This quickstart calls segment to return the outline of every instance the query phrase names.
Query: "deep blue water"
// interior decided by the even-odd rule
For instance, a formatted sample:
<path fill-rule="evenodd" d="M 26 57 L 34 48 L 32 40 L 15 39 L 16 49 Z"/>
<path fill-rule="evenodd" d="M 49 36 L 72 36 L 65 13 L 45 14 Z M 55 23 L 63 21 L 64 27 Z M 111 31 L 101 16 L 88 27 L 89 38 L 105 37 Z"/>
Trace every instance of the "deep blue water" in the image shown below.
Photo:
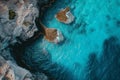
<path fill-rule="evenodd" d="M 120 80 L 120 68 L 119 70 L 120 64 L 120 13 L 120 0 L 57 0 L 46 12 L 43 17 L 42 22 L 47 26 L 50 28 L 55 28 L 59 30 L 63 33 L 65 40 L 59 44 L 50 43 L 43 38 L 38 39 L 38 40 L 26 48 L 25 54 L 23 56 L 24 61 L 33 68 L 34 68 L 34 70 L 39 72 L 43 72 L 50 77 L 51 80 Z M 75 17 L 75 21 L 73 23 L 69 24 L 64 24 L 57 21 L 54 16 L 61 8 L 65 8 L 67 6 L 71 7 L 71 11 Z"/>

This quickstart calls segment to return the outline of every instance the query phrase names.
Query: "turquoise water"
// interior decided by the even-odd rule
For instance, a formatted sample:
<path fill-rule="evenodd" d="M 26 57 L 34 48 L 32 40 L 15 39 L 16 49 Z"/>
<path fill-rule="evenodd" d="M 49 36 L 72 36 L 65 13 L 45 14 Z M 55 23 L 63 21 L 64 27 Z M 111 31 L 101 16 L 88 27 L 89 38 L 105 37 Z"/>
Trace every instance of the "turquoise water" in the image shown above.
<path fill-rule="evenodd" d="M 26 61 L 26 58 L 25 60 L 26 62 L 33 67 L 37 66 L 36 67 L 37 72 L 38 70 L 42 71 L 51 76 L 51 80 L 100 80 L 104 80 L 106 79 L 87 78 L 87 73 L 91 73 L 91 69 L 87 70 L 86 69 L 90 63 L 89 61 L 90 55 L 94 53 L 93 57 L 95 57 L 95 55 L 99 62 L 99 60 L 103 54 L 103 48 L 105 40 L 110 38 L 112 36 L 116 36 L 119 40 L 120 36 L 119 34 L 120 32 L 120 0 L 57 0 L 46 12 L 43 17 L 42 21 L 47 27 L 51 28 L 55 28 L 59 30 L 63 33 L 65 40 L 59 44 L 50 43 L 43 38 L 41 40 L 41 38 L 35 42 L 30 46 L 26 48 L 26 51 L 25 56 L 29 55 L 33 55 Z M 73 23 L 69 24 L 64 24 L 57 21 L 54 16 L 61 8 L 65 8 L 67 6 L 71 7 L 71 11 L 75 17 L 75 19 Z M 27 62 L 28 61 L 30 61 L 31 60 L 35 63 L 30 62 Z M 57 64 L 57 67 L 52 65 L 54 65 Z M 59 65 L 60 67 L 62 69 L 59 69 Z M 38 64 L 36 65 L 38 66 L 34 65 L 33 64 Z M 116 80 L 118 79 L 114 79 L 112 80 Z M 67 74 L 68 71 L 69 74 Z M 58 73 L 59 70 L 59 75 Z M 100 72 L 99 70 L 98 73 Z"/>

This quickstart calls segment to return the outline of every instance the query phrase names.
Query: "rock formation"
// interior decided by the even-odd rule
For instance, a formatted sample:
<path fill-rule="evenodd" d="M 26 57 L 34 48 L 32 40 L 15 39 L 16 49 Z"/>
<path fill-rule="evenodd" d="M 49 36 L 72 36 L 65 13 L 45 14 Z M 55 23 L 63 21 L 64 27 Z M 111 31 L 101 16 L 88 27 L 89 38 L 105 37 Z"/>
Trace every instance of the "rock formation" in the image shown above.
<path fill-rule="evenodd" d="M 51 42 L 58 43 L 64 40 L 63 37 L 63 36 L 60 31 L 56 30 L 58 29 L 50 28 L 46 28 L 45 31 L 45 39 Z"/>
<path fill-rule="evenodd" d="M 36 1 L 33 1 L 32 3 L 28 0 L 16 0 L 10 1 L 12 0 L 4 1 L 6 0 L 1 0 L 0 3 L 0 48 L 1 50 L 5 48 L 10 44 L 13 44 L 19 41 L 17 39 L 18 36 L 21 40 L 26 41 L 24 40 L 28 39 L 34 35 L 34 34 L 37 30 L 37 28 L 34 21 L 35 19 L 38 15 L 38 9 L 35 7 Z"/>
<path fill-rule="evenodd" d="M 55 16 L 57 20 L 66 24 L 68 24 L 74 21 L 74 17 L 70 11 L 70 9 L 71 8 L 67 7 L 66 8 L 59 11 Z"/>
<path fill-rule="evenodd" d="M 40 22 L 39 26 L 40 25 L 41 28 L 42 26 L 44 38 L 50 42 L 58 43 L 64 40 L 64 38 L 61 32 L 58 30 L 54 28 L 48 28 Z"/>
<path fill-rule="evenodd" d="M 0 80 L 4 79 L 7 80 L 31 80 L 32 74 L 27 70 L 18 66 L 14 63 L 10 62 L 12 61 L 7 61 L 2 57 L 0 55 Z"/>
<path fill-rule="evenodd" d="M 36 17 L 41 17 L 39 16 L 41 12 L 38 9 L 40 9 L 41 6 L 40 5 L 45 2 L 48 2 L 48 0 L 42 0 L 37 2 L 37 0 L 0 0 L 0 80 L 20 80 L 48 80 L 47 76 L 43 73 L 32 73 L 26 69 L 19 66 L 17 64 L 13 57 L 12 58 L 9 46 L 11 45 L 15 45 L 16 43 L 20 43 L 23 41 L 25 41 L 32 37 L 33 37 L 35 32 L 39 32 L 37 27 L 38 27 L 36 23 L 35 22 Z M 45 39 L 51 42 L 57 43 L 62 41 L 63 39 L 62 33 L 56 29 L 50 28 L 45 27 L 44 25 L 40 24 L 41 28 L 41 33 L 44 34 Z M 50 0 L 50 4 L 48 6 L 52 4 L 54 1 L 55 0 Z M 39 4 L 39 8 L 38 8 L 37 4 Z M 42 6 L 45 7 L 47 6 Z M 16 52 L 15 54 L 17 54 Z"/>
<path fill-rule="evenodd" d="M 10 45 L 14 45 L 16 43 L 21 43 L 21 41 L 25 41 L 30 38 L 33 37 L 34 33 L 38 31 L 37 27 L 35 23 L 35 18 L 39 16 L 38 14 L 39 14 L 38 8 L 36 4 L 37 4 L 37 0 L 0 0 L 0 80 L 4 79 L 11 80 L 35 80 L 33 79 L 39 80 L 47 80 L 47 77 L 43 74 L 42 73 L 38 76 L 39 75 L 35 75 L 31 73 L 27 70 L 17 65 L 16 61 L 14 59 L 11 55 L 9 49 L 10 49 L 9 47 Z M 40 2 L 38 3 L 41 4 L 45 2 L 47 2 L 47 0 L 38 1 Z M 37 77 L 38 77 L 40 78 L 38 79 Z"/>

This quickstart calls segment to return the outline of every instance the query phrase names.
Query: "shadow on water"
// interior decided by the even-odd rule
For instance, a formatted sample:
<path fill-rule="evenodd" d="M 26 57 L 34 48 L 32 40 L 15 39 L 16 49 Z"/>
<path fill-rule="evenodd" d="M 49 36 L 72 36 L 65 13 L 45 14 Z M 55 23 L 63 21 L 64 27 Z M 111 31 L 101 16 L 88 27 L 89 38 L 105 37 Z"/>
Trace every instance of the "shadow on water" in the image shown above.
<path fill-rule="evenodd" d="M 120 71 L 120 41 L 115 37 L 110 37 L 110 38 L 104 41 L 103 48 L 103 52 L 101 56 L 99 57 L 101 58 L 97 58 L 96 54 L 92 53 L 94 54 L 90 54 L 89 60 L 88 62 L 87 71 L 86 69 L 87 73 L 87 80 L 89 79 L 90 80 L 120 80 L 120 75 L 119 77 Z"/>
<path fill-rule="evenodd" d="M 13 54 L 12 54 L 16 60 L 18 64 L 19 65 L 29 70 L 34 73 L 39 72 L 41 73 L 42 72 L 48 76 L 49 80 L 75 80 L 75 78 L 73 76 L 72 72 L 62 65 L 54 62 L 52 62 L 51 58 L 53 57 L 47 52 L 43 49 L 42 48 L 34 47 L 35 44 L 33 43 L 34 44 L 29 45 L 31 44 L 27 45 L 29 44 L 25 45 L 26 44 L 22 45 L 15 45 L 15 46 L 12 51 Z"/>
<path fill-rule="evenodd" d="M 87 73 L 86 74 L 87 78 L 86 76 L 87 80 L 98 80 L 98 78 L 96 74 L 97 72 L 98 66 L 98 62 L 97 57 L 95 53 L 91 53 L 89 56 L 89 60 L 87 66 Z"/>

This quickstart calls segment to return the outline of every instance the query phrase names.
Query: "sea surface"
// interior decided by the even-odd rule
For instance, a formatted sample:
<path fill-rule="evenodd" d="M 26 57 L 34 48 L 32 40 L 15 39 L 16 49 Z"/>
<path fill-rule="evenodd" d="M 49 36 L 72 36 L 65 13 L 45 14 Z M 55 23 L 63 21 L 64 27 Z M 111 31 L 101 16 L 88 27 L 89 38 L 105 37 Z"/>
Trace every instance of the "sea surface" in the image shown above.
<path fill-rule="evenodd" d="M 61 31 L 64 36 L 64 41 L 58 44 L 52 43 L 47 41 L 43 38 L 40 37 L 39 39 L 30 45 L 25 48 L 25 52 L 22 56 L 25 63 L 32 67 L 33 71 L 43 72 L 44 73 L 48 76 L 50 80 L 120 80 L 120 0 L 56 0 L 56 1 L 52 6 L 47 9 L 42 18 L 42 22 L 48 27 L 51 28 L 55 28 Z M 73 15 L 74 15 L 75 19 L 71 24 L 65 24 L 60 22 L 56 20 L 55 15 L 55 14 L 63 8 L 67 7 L 68 6 L 69 6 L 71 10 L 70 10 Z"/>

